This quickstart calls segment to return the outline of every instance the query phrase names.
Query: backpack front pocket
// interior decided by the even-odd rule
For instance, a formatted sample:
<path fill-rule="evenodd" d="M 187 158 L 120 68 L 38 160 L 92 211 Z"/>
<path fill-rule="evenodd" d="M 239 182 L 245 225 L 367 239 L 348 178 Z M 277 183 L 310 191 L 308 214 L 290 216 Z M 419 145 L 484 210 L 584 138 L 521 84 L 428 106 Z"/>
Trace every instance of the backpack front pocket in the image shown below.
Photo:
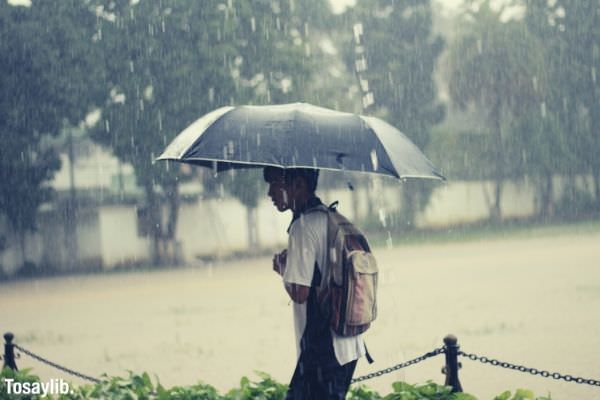
<path fill-rule="evenodd" d="M 361 250 L 351 252 L 348 258 L 350 262 L 348 273 L 349 282 L 346 309 L 346 324 L 353 326 L 365 325 L 375 320 L 377 312 L 376 301 L 377 280 L 378 270 L 374 256 L 370 253 Z"/>

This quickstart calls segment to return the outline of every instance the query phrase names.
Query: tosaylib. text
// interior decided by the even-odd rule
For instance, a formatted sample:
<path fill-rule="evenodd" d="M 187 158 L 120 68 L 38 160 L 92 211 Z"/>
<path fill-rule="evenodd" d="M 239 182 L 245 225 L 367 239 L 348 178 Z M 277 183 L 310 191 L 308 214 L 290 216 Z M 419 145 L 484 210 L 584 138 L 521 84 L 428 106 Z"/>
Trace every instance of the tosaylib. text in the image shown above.
<path fill-rule="evenodd" d="M 70 393 L 70 384 L 62 379 L 52 379 L 46 382 L 19 382 L 9 378 L 4 378 L 4 382 L 6 386 L 7 394 L 12 395 L 26 395 L 33 394 L 46 396 L 51 395 L 66 394 Z"/>

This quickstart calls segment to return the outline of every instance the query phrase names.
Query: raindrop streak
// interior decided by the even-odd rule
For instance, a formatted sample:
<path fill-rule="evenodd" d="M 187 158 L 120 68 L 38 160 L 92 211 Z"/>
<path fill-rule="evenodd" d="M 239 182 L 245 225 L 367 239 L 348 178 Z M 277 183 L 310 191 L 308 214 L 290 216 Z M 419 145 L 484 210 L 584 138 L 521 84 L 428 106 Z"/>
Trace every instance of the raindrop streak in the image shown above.
<path fill-rule="evenodd" d="M 366 70 L 367 68 L 367 63 L 365 58 L 364 57 L 360 57 L 362 58 L 356 60 L 355 64 L 355 68 L 357 72 L 362 72 Z"/>
<path fill-rule="evenodd" d="M 368 80 L 364 79 L 360 79 L 360 83 L 361 89 L 363 92 L 368 92 L 369 90 L 369 84 Z"/>
<path fill-rule="evenodd" d="M 375 150 L 373 149 L 370 154 L 372 164 L 373 168 L 373 171 L 377 171 L 378 169 L 378 158 Z"/>
<path fill-rule="evenodd" d="M 387 234 L 386 244 L 388 249 L 394 248 L 393 247 L 393 243 L 391 233 L 392 232 L 388 231 Z"/>
<path fill-rule="evenodd" d="M 379 219 L 381 223 L 384 228 L 387 227 L 386 217 L 386 213 L 384 209 L 379 209 L 378 213 Z"/>
<path fill-rule="evenodd" d="M 356 43 L 356 44 L 360 44 L 361 40 L 360 38 L 363 33 L 363 27 L 362 23 L 358 23 L 353 26 L 354 36 Z"/>
<path fill-rule="evenodd" d="M 543 101 L 540 106 L 541 108 L 541 114 L 544 119 L 546 116 L 546 103 Z"/>
<path fill-rule="evenodd" d="M 283 200 L 283 201 L 286 205 L 288 202 L 288 195 L 286 190 L 282 190 Z"/>

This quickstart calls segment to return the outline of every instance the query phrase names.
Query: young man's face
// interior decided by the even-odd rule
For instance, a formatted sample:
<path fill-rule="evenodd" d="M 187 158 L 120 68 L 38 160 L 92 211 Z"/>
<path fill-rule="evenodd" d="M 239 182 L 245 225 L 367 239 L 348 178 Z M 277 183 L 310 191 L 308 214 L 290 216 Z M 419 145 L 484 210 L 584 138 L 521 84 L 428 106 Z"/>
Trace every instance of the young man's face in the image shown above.
<path fill-rule="evenodd" d="M 283 174 L 274 176 L 269 180 L 269 184 L 268 195 L 272 200 L 274 204 L 278 211 L 282 212 L 288 210 L 290 207 L 292 190 L 291 185 L 287 184 L 284 179 Z"/>

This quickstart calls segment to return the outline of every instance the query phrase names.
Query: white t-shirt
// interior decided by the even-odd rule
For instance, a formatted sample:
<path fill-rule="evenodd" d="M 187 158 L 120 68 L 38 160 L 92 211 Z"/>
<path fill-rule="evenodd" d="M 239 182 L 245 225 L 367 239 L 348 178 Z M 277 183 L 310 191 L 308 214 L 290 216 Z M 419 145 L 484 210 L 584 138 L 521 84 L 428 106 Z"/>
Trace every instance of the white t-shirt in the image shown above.
<path fill-rule="evenodd" d="M 283 278 L 284 283 L 301 285 L 310 287 L 313 277 L 315 261 L 323 277 L 327 276 L 327 271 L 323 270 L 327 267 L 327 216 L 324 212 L 314 211 L 300 216 L 291 226 L 289 232 L 286 267 Z M 365 355 L 365 348 L 362 336 L 342 337 L 332 331 L 333 345 L 336 358 L 340 365 L 344 365 Z M 296 335 L 296 343 L 298 358 L 300 355 L 300 342 L 306 326 L 306 303 L 300 304 L 293 302 L 293 310 Z"/>

